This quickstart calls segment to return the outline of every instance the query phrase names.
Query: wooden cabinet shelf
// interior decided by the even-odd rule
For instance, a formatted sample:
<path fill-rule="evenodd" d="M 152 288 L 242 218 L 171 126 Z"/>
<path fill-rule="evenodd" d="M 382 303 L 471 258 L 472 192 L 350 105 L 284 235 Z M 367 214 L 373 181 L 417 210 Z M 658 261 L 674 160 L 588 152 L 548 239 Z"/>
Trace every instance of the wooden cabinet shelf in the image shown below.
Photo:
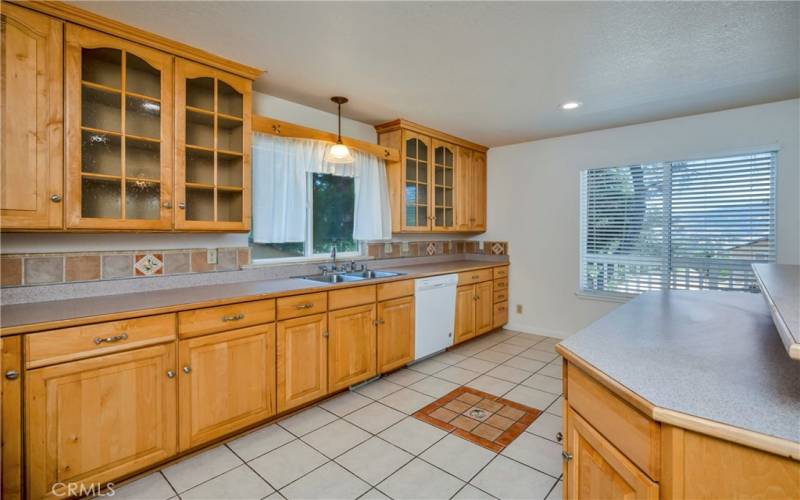
<path fill-rule="evenodd" d="M 486 148 L 404 120 L 397 120 L 386 124 L 376 126 L 380 144 L 398 149 L 402 152 L 400 162 L 386 164 L 392 210 L 392 231 L 396 233 L 441 232 L 477 232 L 486 230 Z"/>

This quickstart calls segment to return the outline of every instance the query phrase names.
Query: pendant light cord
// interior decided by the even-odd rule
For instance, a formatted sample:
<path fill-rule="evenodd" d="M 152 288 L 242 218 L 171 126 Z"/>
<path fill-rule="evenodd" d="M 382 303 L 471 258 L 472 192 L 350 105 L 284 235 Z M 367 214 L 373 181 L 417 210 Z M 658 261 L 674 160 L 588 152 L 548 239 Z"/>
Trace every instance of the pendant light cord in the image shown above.
<path fill-rule="evenodd" d="M 341 103 L 338 103 L 338 126 L 337 143 L 342 143 L 341 138 Z"/>

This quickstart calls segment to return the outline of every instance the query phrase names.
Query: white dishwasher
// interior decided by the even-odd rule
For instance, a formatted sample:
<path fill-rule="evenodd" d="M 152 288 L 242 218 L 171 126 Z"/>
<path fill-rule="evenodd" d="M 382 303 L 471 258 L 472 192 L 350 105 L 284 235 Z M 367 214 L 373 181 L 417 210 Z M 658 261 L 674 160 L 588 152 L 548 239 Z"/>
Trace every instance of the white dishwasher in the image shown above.
<path fill-rule="evenodd" d="M 455 314 L 456 287 L 458 280 L 458 274 L 450 274 L 415 280 L 415 359 L 420 359 L 443 350 L 452 345 L 454 332 Z"/>

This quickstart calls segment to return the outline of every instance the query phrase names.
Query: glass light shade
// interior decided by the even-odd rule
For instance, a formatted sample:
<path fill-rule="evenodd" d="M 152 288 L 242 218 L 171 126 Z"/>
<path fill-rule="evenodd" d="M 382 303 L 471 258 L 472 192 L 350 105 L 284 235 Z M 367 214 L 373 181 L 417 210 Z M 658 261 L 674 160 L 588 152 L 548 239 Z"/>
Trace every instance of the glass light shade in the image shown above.
<path fill-rule="evenodd" d="M 325 156 L 325 163 L 342 164 L 353 163 L 354 159 L 349 149 L 345 144 L 338 143 L 331 146 L 328 150 Z"/>

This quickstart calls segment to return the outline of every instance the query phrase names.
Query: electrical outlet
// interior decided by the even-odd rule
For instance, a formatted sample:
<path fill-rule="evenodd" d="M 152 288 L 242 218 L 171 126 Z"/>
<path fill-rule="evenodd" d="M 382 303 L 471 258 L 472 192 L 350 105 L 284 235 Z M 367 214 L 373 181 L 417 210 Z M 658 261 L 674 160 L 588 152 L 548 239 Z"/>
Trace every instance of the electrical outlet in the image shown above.
<path fill-rule="evenodd" d="M 482 240 L 478 242 L 478 249 L 481 251 L 485 250 L 484 249 L 484 240 L 483 242 Z"/>
<path fill-rule="evenodd" d="M 207 249 L 207 263 L 210 264 L 217 264 L 217 249 Z"/>
<path fill-rule="evenodd" d="M 384 246 L 384 253 L 387 254 L 391 254 L 393 251 L 393 245 L 390 243 L 385 243 Z"/>
<path fill-rule="evenodd" d="M 523 308 L 522 304 L 517 304 L 516 307 L 516 313 L 518 314 L 522 314 L 523 310 Z"/>
<path fill-rule="evenodd" d="M 409 251 L 409 244 L 407 241 L 403 241 L 402 243 L 401 241 L 401 252 L 404 253 L 408 253 Z"/>

